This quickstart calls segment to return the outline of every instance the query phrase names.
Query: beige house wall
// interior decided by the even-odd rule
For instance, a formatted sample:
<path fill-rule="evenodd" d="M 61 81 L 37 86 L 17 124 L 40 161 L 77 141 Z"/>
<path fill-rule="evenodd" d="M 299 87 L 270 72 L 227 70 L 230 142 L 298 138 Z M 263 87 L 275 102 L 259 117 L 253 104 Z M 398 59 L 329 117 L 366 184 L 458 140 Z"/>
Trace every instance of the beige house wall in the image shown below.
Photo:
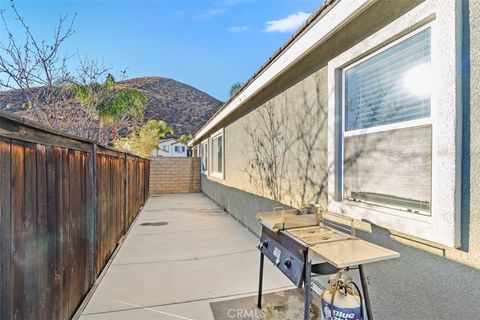
<path fill-rule="evenodd" d="M 241 111 L 237 111 L 212 131 L 225 127 L 225 180 L 209 176 L 209 180 L 295 207 L 305 203 L 319 203 L 326 208 L 327 194 L 327 122 L 328 96 L 327 69 L 328 61 L 405 13 L 422 1 L 396 1 L 379 1 L 336 34 L 329 40 L 304 58 L 285 74 L 281 76 L 260 93 L 247 102 Z M 475 268 L 480 269 L 480 83 L 480 29 L 480 0 L 464 1 L 464 14 L 467 18 L 463 27 L 470 31 L 464 34 L 464 50 L 470 50 L 470 65 L 466 59 L 462 62 L 464 75 L 470 74 L 471 81 L 465 83 L 463 102 L 464 110 L 463 169 L 469 183 L 464 184 L 462 202 L 462 249 L 450 248 L 393 232 L 390 239 Z M 275 172 L 273 179 L 265 170 L 259 170 L 255 163 L 259 148 L 262 152 L 262 160 L 270 160 Z M 258 147 L 265 142 L 275 141 L 275 145 Z"/>
<path fill-rule="evenodd" d="M 221 183 L 276 200 L 298 208 L 303 203 L 315 202 L 326 206 L 327 172 L 327 77 L 326 68 L 323 68 L 275 97 L 254 111 L 241 118 L 225 128 L 225 180 Z M 274 141 L 274 136 L 278 136 L 280 140 L 276 146 L 271 145 L 262 147 L 263 152 L 268 153 L 262 160 L 271 161 L 279 171 L 277 177 L 273 178 L 278 185 L 272 188 L 267 186 L 268 178 L 261 178 L 261 172 L 253 167 L 256 154 L 255 147 L 259 148 L 259 143 L 270 143 Z M 270 134 L 270 126 L 276 127 L 276 133 Z M 310 153 L 310 160 L 307 160 L 307 153 Z M 270 170 L 264 170 L 266 175 Z"/>

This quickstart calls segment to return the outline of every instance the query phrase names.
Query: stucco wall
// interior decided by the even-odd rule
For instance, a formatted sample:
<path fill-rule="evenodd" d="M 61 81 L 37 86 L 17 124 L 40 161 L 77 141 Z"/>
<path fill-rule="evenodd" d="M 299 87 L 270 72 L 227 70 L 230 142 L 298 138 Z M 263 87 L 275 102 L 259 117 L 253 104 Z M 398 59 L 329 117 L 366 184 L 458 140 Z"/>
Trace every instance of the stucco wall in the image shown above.
<path fill-rule="evenodd" d="M 255 234 L 259 236 L 261 231 L 260 225 L 255 218 L 256 213 L 263 211 L 270 211 L 276 207 L 282 207 L 286 209 L 290 208 L 290 207 L 276 201 L 250 193 L 215 182 L 203 175 L 201 177 L 201 185 L 202 191 L 209 197 L 223 208 L 248 229 Z"/>
<path fill-rule="evenodd" d="M 243 117 L 225 128 L 225 179 L 222 183 L 256 194 L 278 200 L 288 205 L 299 206 L 303 203 L 312 202 L 326 204 L 326 192 L 327 142 L 327 117 L 326 66 L 307 78 L 301 81 L 264 104 L 259 108 Z M 257 153 L 267 153 L 262 160 L 274 162 L 279 176 L 273 179 L 279 185 L 274 188 L 266 187 L 266 178 L 262 178 L 257 165 L 253 163 Z M 275 141 L 274 135 L 281 141 L 270 150 L 270 146 L 258 146 L 262 143 Z M 270 133 L 272 126 L 276 127 L 276 133 Z M 302 134 L 304 141 L 299 140 Z M 255 148 L 263 148 L 260 152 Z M 307 161 L 307 153 L 311 154 Z"/>
<path fill-rule="evenodd" d="M 327 127 L 324 122 L 327 112 L 328 95 L 327 88 L 327 63 L 331 59 L 417 5 L 419 1 L 379 1 L 324 44 L 303 59 L 290 71 L 272 83 L 257 97 L 248 102 L 245 110 L 224 121 L 225 131 L 225 179 L 221 181 L 210 176 L 210 180 L 257 195 L 280 201 L 286 205 L 297 207 L 304 203 L 314 202 L 326 207 L 327 171 Z M 480 268 L 480 242 L 479 155 L 480 142 L 479 111 L 479 80 L 478 72 L 479 48 L 478 14 L 479 0 L 464 1 L 463 64 L 464 83 L 463 101 L 464 117 L 462 203 L 462 249 L 454 249 L 427 242 L 419 243 L 407 237 L 395 238 L 412 247 L 428 251 L 476 268 Z M 271 130 L 257 129 L 265 126 L 276 129 L 277 141 L 274 148 L 263 148 L 262 153 L 268 153 L 266 158 L 281 170 L 273 180 L 277 182 L 278 186 L 269 186 L 269 177 L 254 164 L 259 142 L 254 138 L 268 135 Z"/>
<path fill-rule="evenodd" d="M 225 126 L 225 180 L 220 180 L 210 177 L 212 180 L 256 194 L 279 200 L 288 205 L 296 206 L 310 202 L 320 203 L 326 206 L 327 172 L 327 123 L 328 100 L 327 65 L 330 60 L 404 14 L 419 4 L 422 0 L 384 0 L 372 5 L 369 9 L 300 61 L 293 67 L 244 104 L 241 111 L 236 111 L 222 122 L 219 127 L 213 128 L 211 133 Z M 252 166 L 251 160 L 255 155 L 255 151 L 252 147 L 252 137 L 265 135 L 270 130 L 258 131 L 264 125 L 282 127 L 276 135 L 283 141 L 278 141 L 272 151 L 275 155 L 268 154 L 268 158 L 283 157 L 282 170 L 278 188 L 282 191 L 272 195 Z M 273 141 L 278 137 L 270 137 L 266 139 Z"/>
<path fill-rule="evenodd" d="M 327 64 L 329 59 L 387 23 L 415 4 L 407 1 L 382 1 L 382 5 L 374 6 L 326 43 L 298 63 L 295 68 L 269 85 L 267 89 L 249 102 L 242 112 L 237 112 L 221 124 L 225 129 L 225 180 L 202 176 L 202 191 L 218 203 L 256 234 L 260 233 L 260 228 L 254 217 L 257 212 L 271 209 L 279 204 L 270 190 L 252 171 L 254 135 L 249 134 L 257 124 L 269 124 L 273 126 L 286 120 L 288 130 L 279 133 L 279 137 L 290 139 L 295 133 L 318 131 L 312 149 L 313 161 L 308 165 L 305 153 L 301 143 L 295 142 L 286 153 L 282 146 L 276 145 L 277 153 L 286 155 L 281 187 L 281 201 L 284 205 L 297 207 L 303 202 L 317 202 L 326 207 L 324 174 L 327 170 L 326 161 L 327 128 L 320 126 L 327 107 Z M 426 242 L 376 227 L 371 234 L 359 232 L 359 236 L 367 240 L 400 252 L 400 259 L 367 265 L 374 315 L 378 319 L 479 319 L 480 309 L 480 202 L 480 0 L 463 1 L 464 7 L 462 63 L 463 80 L 462 97 L 463 120 L 462 157 L 462 247 L 458 249 L 449 248 Z M 307 183 L 305 193 L 303 176 L 312 180 Z M 305 174 L 304 170 L 308 166 L 313 170 Z M 307 119 L 303 123 L 298 119 Z"/>

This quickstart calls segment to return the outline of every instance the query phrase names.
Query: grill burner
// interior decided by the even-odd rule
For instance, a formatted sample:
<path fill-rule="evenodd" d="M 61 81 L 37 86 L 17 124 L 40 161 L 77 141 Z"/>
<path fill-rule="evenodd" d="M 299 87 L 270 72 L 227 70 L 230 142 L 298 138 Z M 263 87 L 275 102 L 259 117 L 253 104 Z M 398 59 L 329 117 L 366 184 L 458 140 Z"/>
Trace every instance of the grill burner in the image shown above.
<path fill-rule="evenodd" d="M 263 267 L 265 256 L 289 279 L 299 288 L 305 285 L 305 303 L 304 320 L 309 319 L 311 303 L 311 273 L 326 275 L 337 273 L 342 269 L 359 269 L 362 289 L 365 300 L 365 307 L 368 319 L 372 320 L 371 307 L 362 264 L 398 257 L 398 253 L 367 242 L 349 234 L 341 232 L 326 226 L 321 213 L 299 215 L 299 210 L 283 210 L 285 211 L 264 212 L 257 214 L 257 218 L 262 225 L 262 232 L 258 247 L 260 251 L 260 268 L 258 304 L 261 309 L 262 299 Z"/>

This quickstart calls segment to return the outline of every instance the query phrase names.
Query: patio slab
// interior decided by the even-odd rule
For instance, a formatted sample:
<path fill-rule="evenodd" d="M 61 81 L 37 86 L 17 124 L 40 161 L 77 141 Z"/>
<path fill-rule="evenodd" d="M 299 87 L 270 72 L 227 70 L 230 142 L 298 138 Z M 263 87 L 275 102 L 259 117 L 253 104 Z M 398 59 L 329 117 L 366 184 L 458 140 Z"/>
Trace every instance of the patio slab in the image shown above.
<path fill-rule="evenodd" d="M 151 197 L 145 206 L 80 317 L 81 320 L 104 319 L 188 319 L 209 320 L 214 318 L 209 303 L 215 301 L 226 300 L 255 294 L 258 286 L 258 272 L 259 254 L 256 248 L 258 239 L 244 227 L 223 211 L 213 202 L 201 193 L 193 194 L 174 194 Z M 265 262 L 264 288 L 266 292 L 292 288 L 291 284 L 272 264 Z"/>

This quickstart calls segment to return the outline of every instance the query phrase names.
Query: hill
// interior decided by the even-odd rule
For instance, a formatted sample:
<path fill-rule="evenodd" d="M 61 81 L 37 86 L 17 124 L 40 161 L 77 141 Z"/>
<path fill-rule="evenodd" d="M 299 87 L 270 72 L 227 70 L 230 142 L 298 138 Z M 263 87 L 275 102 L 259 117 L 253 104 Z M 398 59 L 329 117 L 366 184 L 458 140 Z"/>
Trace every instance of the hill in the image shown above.
<path fill-rule="evenodd" d="M 148 103 L 145 112 L 145 119 L 163 119 L 173 126 L 176 135 L 180 135 L 184 133 L 194 133 L 207 121 L 220 106 L 222 102 L 203 92 L 191 86 L 171 79 L 158 77 L 144 77 L 131 79 L 119 82 L 119 84 L 129 87 L 135 88 L 145 94 L 148 98 Z"/>
<path fill-rule="evenodd" d="M 119 86 L 129 87 L 137 89 L 147 96 L 148 100 L 144 117 L 145 121 L 152 119 L 162 119 L 169 123 L 175 130 L 175 137 L 185 133 L 193 133 L 199 129 L 213 114 L 220 106 L 222 102 L 203 92 L 193 87 L 175 80 L 161 77 L 142 77 L 138 78 L 129 79 L 118 82 Z M 22 102 L 25 102 L 20 91 L 7 91 L 5 92 L 0 92 L 0 109 L 7 111 L 18 113 L 21 115 L 27 115 L 24 108 L 21 107 Z M 72 100 L 72 105 L 77 104 Z"/>

